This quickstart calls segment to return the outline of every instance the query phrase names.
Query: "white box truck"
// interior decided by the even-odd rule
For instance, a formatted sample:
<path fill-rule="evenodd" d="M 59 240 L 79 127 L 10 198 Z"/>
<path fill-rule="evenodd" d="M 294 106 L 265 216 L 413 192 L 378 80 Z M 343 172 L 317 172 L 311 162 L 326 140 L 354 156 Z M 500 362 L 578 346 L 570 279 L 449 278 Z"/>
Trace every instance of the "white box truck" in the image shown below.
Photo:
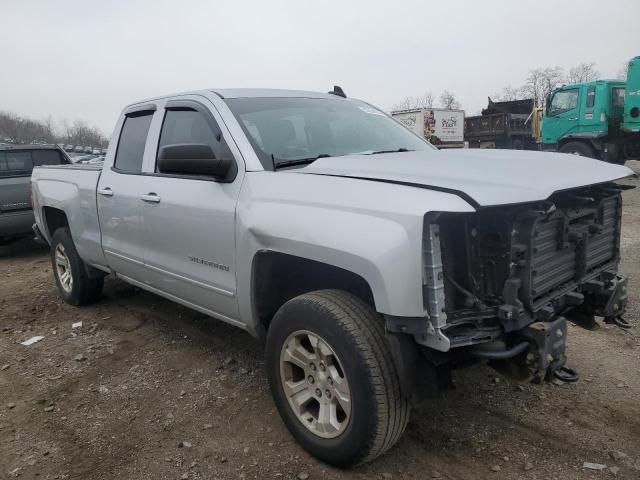
<path fill-rule="evenodd" d="M 454 110 L 430 108 L 421 108 L 419 109 L 403 110 L 391 112 L 392 117 L 399 121 L 410 130 L 419 135 L 423 136 L 435 146 L 439 148 L 446 148 L 455 147 L 460 148 L 464 146 L 464 110 Z"/>

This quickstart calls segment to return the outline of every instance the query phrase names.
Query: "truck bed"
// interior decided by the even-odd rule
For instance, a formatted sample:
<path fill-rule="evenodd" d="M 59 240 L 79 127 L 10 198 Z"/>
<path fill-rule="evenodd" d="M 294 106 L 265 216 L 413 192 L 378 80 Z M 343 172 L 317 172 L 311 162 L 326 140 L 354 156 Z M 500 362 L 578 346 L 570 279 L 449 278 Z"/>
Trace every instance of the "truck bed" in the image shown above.
<path fill-rule="evenodd" d="M 66 212 L 67 220 L 79 254 L 87 263 L 92 264 L 105 265 L 104 256 L 102 251 L 97 206 L 96 190 L 102 168 L 102 164 L 74 164 L 70 165 L 35 167 L 32 174 L 32 187 L 34 202 L 38 207 L 34 212 L 37 221 L 45 214 L 47 207 L 55 207 Z M 41 233 L 50 241 L 51 237 L 49 232 L 45 231 Z M 47 222 L 37 222 L 42 225 Z"/>

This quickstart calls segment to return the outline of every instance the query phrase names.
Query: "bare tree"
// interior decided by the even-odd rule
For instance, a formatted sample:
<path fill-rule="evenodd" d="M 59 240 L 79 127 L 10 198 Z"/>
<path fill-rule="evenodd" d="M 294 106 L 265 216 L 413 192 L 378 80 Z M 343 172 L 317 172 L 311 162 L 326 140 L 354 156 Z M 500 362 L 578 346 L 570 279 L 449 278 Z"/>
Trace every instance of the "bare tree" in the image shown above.
<path fill-rule="evenodd" d="M 441 107 L 448 110 L 459 109 L 461 106 L 459 102 L 456 98 L 454 94 L 447 90 L 446 90 L 440 95 L 440 99 L 439 97 Z"/>
<path fill-rule="evenodd" d="M 76 145 L 99 146 L 104 146 L 107 142 L 105 137 L 97 128 L 89 126 L 85 121 L 76 119 L 70 127 L 66 121 L 65 124 L 65 131 L 64 135 L 67 142 Z"/>
<path fill-rule="evenodd" d="M 0 112 L 0 141 L 6 141 L 17 144 L 42 143 L 71 143 L 75 145 L 82 145 L 99 147 L 106 146 L 108 142 L 104 135 L 96 127 L 89 127 L 84 121 L 76 120 L 71 127 L 67 122 L 63 122 L 64 132 L 61 136 L 56 134 L 52 117 L 39 121 L 20 116 L 10 112 Z"/>
<path fill-rule="evenodd" d="M 426 92 L 421 96 L 415 98 L 416 102 L 419 106 L 418 108 L 432 108 L 434 104 L 434 96 L 432 92 L 428 91 L 429 92 Z"/>
<path fill-rule="evenodd" d="M 500 92 L 491 96 L 498 101 L 511 101 L 523 99 L 524 95 L 523 88 L 514 87 L 510 85 L 506 85 Z"/>
<path fill-rule="evenodd" d="M 400 102 L 393 105 L 392 108 L 393 111 L 404 110 L 409 110 L 415 108 L 416 108 L 413 99 L 413 97 L 409 96 L 407 96 Z"/>
<path fill-rule="evenodd" d="M 392 108 L 392 110 L 408 110 L 422 108 L 432 108 L 434 103 L 434 96 L 430 91 L 420 96 L 409 96 L 405 97 L 402 101 L 396 104 Z"/>
<path fill-rule="evenodd" d="M 616 78 L 620 80 L 626 81 L 627 77 L 628 66 L 628 62 L 624 62 L 617 71 L 616 74 Z"/>
<path fill-rule="evenodd" d="M 554 67 L 538 68 L 530 70 L 526 83 L 522 88 L 522 92 L 529 98 L 533 98 L 536 106 L 544 106 L 548 95 L 558 84 L 563 83 L 565 79 L 563 69 L 558 66 Z"/>
<path fill-rule="evenodd" d="M 7 141 L 13 143 L 20 143 L 22 139 L 21 130 L 22 132 L 21 123 L 21 119 L 16 114 L 9 112 L 0 112 L 0 136 L 2 141 Z"/>
<path fill-rule="evenodd" d="M 574 83 L 585 82 L 597 79 L 601 75 L 595 68 L 595 62 L 583 62 L 574 67 L 570 68 L 569 73 L 566 79 L 568 83 L 572 84 Z"/>

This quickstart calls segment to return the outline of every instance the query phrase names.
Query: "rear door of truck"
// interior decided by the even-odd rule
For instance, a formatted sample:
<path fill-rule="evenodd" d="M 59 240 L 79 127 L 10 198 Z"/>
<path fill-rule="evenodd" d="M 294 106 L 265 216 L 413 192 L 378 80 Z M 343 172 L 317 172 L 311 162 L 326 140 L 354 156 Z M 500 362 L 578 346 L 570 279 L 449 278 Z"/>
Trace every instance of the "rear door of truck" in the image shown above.
<path fill-rule="evenodd" d="M 144 256 L 146 247 L 141 234 L 141 197 L 145 191 L 145 178 L 142 174 L 142 167 L 145 151 L 153 146 L 147 146 L 149 128 L 156 109 L 155 105 L 150 104 L 128 110 L 115 128 L 119 131 L 117 147 L 113 155 L 109 153 L 105 159 L 103 170 L 97 186 L 97 203 L 103 251 L 109 267 L 118 274 L 144 282 L 145 277 Z"/>
<path fill-rule="evenodd" d="M 0 213 L 8 213 L 31 208 L 29 197 L 28 185 L 33 165 L 30 151 L 0 151 L 0 182 L 1 186 L 0 197 Z"/>

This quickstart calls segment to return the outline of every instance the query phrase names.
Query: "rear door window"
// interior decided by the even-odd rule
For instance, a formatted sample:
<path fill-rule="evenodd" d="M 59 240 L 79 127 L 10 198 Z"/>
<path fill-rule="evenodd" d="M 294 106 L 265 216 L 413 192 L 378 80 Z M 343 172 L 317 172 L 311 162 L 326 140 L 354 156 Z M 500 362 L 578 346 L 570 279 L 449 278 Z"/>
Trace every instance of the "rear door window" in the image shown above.
<path fill-rule="evenodd" d="M 114 166 L 117 170 L 128 173 L 140 173 L 142 169 L 142 165 L 145 146 L 153 112 L 144 112 L 130 115 L 126 117 L 121 132 L 115 158 Z"/>
<path fill-rule="evenodd" d="M 65 163 L 60 152 L 56 150 L 17 150 L 15 151 L 8 151 L 0 152 L 0 176 L 13 176 L 30 175 L 32 171 L 33 167 L 45 165 L 59 165 Z"/>
<path fill-rule="evenodd" d="M 58 165 L 62 164 L 62 157 L 60 152 L 56 150 L 36 150 L 32 152 L 32 158 L 33 166 L 52 165 Z"/>
<path fill-rule="evenodd" d="M 31 157 L 31 152 L 27 151 L 7 151 L 3 152 L 0 152 L 0 176 L 29 176 L 33 168 L 33 165 Z"/>

